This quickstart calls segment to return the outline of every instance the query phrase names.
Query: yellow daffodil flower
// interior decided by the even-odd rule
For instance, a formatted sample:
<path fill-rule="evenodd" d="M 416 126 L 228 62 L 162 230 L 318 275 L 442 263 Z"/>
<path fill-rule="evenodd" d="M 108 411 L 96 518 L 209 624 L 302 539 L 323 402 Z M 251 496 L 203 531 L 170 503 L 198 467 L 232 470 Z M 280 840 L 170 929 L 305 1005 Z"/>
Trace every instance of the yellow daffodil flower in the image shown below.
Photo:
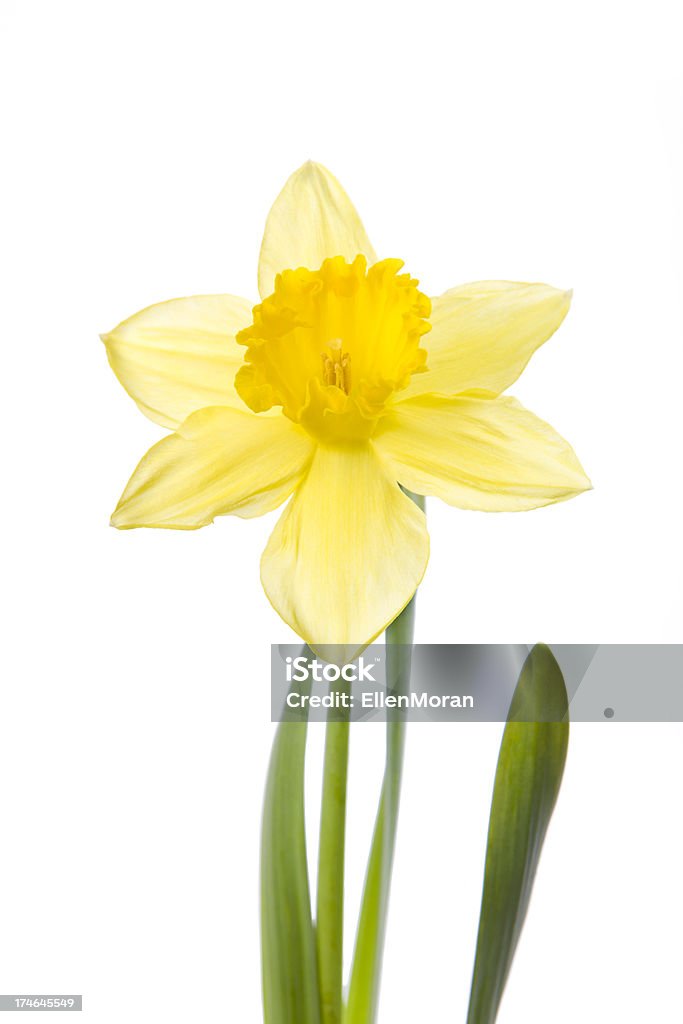
<path fill-rule="evenodd" d="M 273 531 L 262 558 L 261 577 L 268 599 L 286 622 L 310 644 L 364 645 L 374 639 L 407 604 L 421 581 L 428 561 L 429 543 L 424 514 L 400 488 L 438 497 L 459 508 L 492 511 L 525 510 L 570 498 L 591 487 L 571 447 L 549 426 L 503 393 L 518 377 L 535 350 L 553 334 L 569 310 L 570 293 L 541 284 L 488 281 L 457 287 L 430 301 L 396 258 L 378 261 L 355 209 L 334 176 L 311 161 L 290 176 L 267 218 L 258 269 L 260 305 L 229 295 L 195 296 L 156 304 L 130 318 L 103 337 L 111 365 L 122 385 L 149 418 L 173 431 L 145 454 L 125 489 L 112 518 L 113 526 L 197 529 L 220 515 L 259 516 L 291 499 Z"/>

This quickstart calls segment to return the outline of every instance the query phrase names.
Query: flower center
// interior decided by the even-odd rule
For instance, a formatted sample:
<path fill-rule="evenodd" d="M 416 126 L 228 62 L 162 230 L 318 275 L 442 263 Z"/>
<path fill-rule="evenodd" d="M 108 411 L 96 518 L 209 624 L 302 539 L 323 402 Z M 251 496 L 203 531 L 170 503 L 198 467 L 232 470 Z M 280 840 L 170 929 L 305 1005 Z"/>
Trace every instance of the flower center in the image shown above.
<path fill-rule="evenodd" d="M 235 386 L 242 399 L 256 413 L 281 405 L 283 413 L 322 442 L 342 442 L 369 438 L 394 394 L 406 387 L 413 373 L 425 370 L 426 352 L 419 347 L 420 339 L 429 329 L 430 302 L 408 274 L 399 274 L 403 262 L 389 258 L 368 268 L 365 257 L 360 255 L 349 264 L 341 257 L 326 259 L 318 270 L 285 270 L 276 277 L 274 293 L 253 308 L 253 324 L 237 334 L 237 341 L 246 347 L 245 362 L 236 375 Z"/>
<path fill-rule="evenodd" d="M 331 340 L 328 346 L 328 351 L 322 353 L 323 382 L 325 386 L 335 386 L 348 395 L 350 391 L 350 355 L 343 352 L 343 342 L 340 338 Z"/>

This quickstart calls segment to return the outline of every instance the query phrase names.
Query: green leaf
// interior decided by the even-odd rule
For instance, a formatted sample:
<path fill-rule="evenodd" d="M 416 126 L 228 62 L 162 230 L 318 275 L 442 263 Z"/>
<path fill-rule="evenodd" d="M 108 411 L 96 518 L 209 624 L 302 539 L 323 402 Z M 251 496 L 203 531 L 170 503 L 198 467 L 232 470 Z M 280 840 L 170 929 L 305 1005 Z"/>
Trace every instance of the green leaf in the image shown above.
<path fill-rule="evenodd" d="M 264 805 L 261 842 L 261 930 L 264 1024 L 320 1024 L 320 1005 L 314 929 L 312 919 L 305 837 L 304 801 L 304 770 L 307 720 L 280 722 L 274 740 L 268 772 Z"/>
<path fill-rule="evenodd" d="M 544 839 L 560 788 L 566 757 L 569 731 L 567 694 L 562 673 L 550 649 L 538 643 L 531 651 L 522 670 L 511 704 L 501 746 L 495 780 L 489 826 L 484 884 L 476 954 L 467 1024 L 494 1024 L 527 910 Z"/>

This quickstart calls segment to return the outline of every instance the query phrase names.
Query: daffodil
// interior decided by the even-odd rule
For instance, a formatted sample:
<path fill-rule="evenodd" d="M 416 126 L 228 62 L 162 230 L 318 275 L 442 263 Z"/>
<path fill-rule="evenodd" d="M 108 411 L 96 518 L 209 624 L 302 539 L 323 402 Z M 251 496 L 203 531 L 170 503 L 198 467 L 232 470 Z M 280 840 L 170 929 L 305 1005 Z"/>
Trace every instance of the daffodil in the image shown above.
<path fill-rule="evenodd" d="M 491 511 L 523 511 L 573 497 L 591 486 L 571 446 L 548 425 L 503 392 L 518 378 L 534 351 L 554 333 L 568 312 L 571 293 L 543 285 L 491 280 L 457 287 L 430 301 L 398 259 L 377 259 L 358 214 L 337 180 L 321 165 L 309 162 L 288 178 L 267 219 L 258 268 L 259 305 L 231 295 L 194 296 L 152 305 L 103 336 L 111 366 L 121 383 L 148 418 L 173 431 L 145 454 L 125 489 L 111 520 L 114 526 L 196 529 L 222 515 L 259 516 L 290 500 L 275 527 L 261 560 L 261 577 L 268 599 L 286 622 L 309 643 L 360 646 L 373 640 L 405 607 L 423 578 L 430 551 L 424 514 L 402 489 L 437 497 L 458 508 Z"/>

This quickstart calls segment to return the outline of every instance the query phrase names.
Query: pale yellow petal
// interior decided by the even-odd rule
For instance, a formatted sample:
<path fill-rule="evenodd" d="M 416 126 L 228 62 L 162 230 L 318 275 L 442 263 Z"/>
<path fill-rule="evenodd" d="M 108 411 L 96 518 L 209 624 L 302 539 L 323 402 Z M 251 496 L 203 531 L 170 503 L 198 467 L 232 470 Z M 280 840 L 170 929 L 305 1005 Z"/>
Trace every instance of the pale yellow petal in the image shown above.
<path fill-rule="evenodd" d="M 401 484 L 417 493 L 436 496 L 459 508 L 489 511 L 511 511 L 526 510 L 571 498 L 591 486 L 571 446 L 547 424 L 509 397 L 472 398 L 464 397 L 450 399 L 434 396 L 423 396 L 397 404 L 392 414 L 383 419 L 373 440 L 383 457 L 389 460 L 396 477 Z"/>
<path fill-rule="evenodd" d="M 424 514 L 400 489 L 369 445 L 335 449 L 318 448 L 307 476 L 277 524 L 262 558 L 261 575 L 266 594 L 281 617 L 317 651 L 325 644 L 344 649 L 348 657 L 365 646 L 387 626 L 410 600 L 421 580 L 427 564 L 429 543 Z"/>
<path fill-rule="evenodd" d="M 375 263 L 376 257 L 359 216 L 345 191 L 333 175 L 322 165 L 309 161 L 291 175 L 275 201 L 267 219 L 259 258 L 258 281 L 260 294 L 264 298 L 273 293 L 275 276 L 283 270 L 305 267 L 316 271 L 327 257 L 342 256 L 351 262 L 357 254 L 364 254 L 370 263 Z"/>
<path fill-rule="evenodd" d="M 120 324 L 109 333 L 102 336 L 112 368 L 125 389 L 149 418 L 165 427 L 175 428 L 191 413 L 208 406 L 221 405 L 244 409 L 244 404 L 234 390 L 234 378 L 243 361 L 244 349 L 235 343 L 235 334 L 251 322 L 251 304 L 245 299 L 229 295 L 207 295 L 175 299 L 148 307 Z"/>
<path fill-rule="evenodd" d="M 559 290 L 543 284 L 495 281 L 474 283 L 455 288 L 432 300 L 431 331 L 422 342 L 427 351 L 427 371 L 414 376 L 402 397 L 431 393 L 451 396 L 465 391 L 484 390 L 500 394 L 517 379 L 533 354 L 560 326 L 569 308 L 572 292 Z"/>
<path fill-rule="evenodd" d="M 232 513 L 245 518 L 261 515 L 277 507 L 290 495 L 304 473 L 313 451 L 313 444 L 304 432 L 282 416 L 266 417 L 227 408 L 215 407 L 201 410 L 191 415 L 178 430 L 152 447 L 139 464 L 127 486 L 112 517 L 112 525 L 119 528 L 152 527 L 195 529 L 212 522 L 215 516 Z"/>

